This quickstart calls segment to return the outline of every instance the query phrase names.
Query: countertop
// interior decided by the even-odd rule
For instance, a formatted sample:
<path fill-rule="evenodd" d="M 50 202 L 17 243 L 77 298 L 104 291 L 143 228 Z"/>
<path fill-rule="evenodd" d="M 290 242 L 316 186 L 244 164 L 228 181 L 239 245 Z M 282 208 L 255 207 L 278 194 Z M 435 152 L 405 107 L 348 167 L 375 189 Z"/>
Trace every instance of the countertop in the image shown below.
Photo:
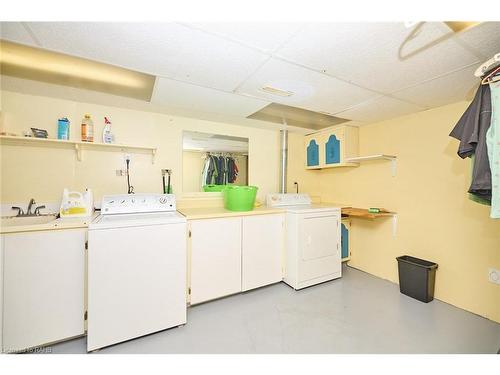
<path fill-rule="evenodd" d="M 98 213 L 94 213 L 93 217 L 67 218 L 63 218 L 55 219 L 45 223 L 35 224 L 28 224 L 18 223 L 22 220 L 17 220 L 15 224 L 11 224 L 7 221 L 16 219 L 18 218 L 8 219 L 10 218 L 4 218 L 1 220 L 2 224 L 0 226 L 0 233 L 3 234 L 23 232 L 39 231 L 84 228 L 88 227 L 88 225 Z"/>
<path fill-rule="evenodd" d="M 269 207 L 265 206 L 256 207 L 251 211 L 229 211 L 222 207 L 214 207 L 192 208 L 187 208 L 177 209 L 182 214 L 189 220 L 204 219 L 215 218 L 232 217 L 245 216 L 260 215 L 269 214 L 284 213 L 285 210 L 278 208 L 273 208 Z"/>

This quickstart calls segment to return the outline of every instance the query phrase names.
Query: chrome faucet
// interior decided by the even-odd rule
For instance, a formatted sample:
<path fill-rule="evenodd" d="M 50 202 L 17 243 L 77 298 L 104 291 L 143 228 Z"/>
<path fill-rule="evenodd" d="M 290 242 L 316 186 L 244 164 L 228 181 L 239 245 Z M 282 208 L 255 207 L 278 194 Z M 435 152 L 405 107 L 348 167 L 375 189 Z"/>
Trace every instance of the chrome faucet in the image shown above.
<path fill-rule="evenodd" d="M 35 202 L 34 198 L 31 198 L 28 205 L 26 213 L 26 216 L 30 216 L 34 215 L 31 210 L 33 205 L 37 203 Z"/>
<path fill-rule="evenodd" d="M 46 207 L 44 206 L 46 205 L 38 206 L 35 208 L 34 212 L 32 212 L 32 208 L 36 203 L 34 198 L 31 198 L 28 204 L 28 206 L 25 214 L 24 210 L 21 207 L 13 206 L 12 209 L 18 210 L 17 215 L 15 216 L 20 217 L 35 216 L 39 216 L 41 215 L 40 210 Z"/>

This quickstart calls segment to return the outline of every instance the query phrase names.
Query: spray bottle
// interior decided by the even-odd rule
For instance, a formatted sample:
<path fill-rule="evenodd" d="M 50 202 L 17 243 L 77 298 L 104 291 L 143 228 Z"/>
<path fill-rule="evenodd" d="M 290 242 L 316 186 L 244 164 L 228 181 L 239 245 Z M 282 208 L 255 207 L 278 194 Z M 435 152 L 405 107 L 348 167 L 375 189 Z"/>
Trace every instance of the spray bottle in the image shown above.
<path fill-rule="evenodd" d="M 104 126 L 102 138 L 103 143 L 109 143 L 107 144 L 113 143 L 114 137 L 112 133 L 111 132 L 111 123 L 107 117 L 104 117 L 105 126 Z"/>

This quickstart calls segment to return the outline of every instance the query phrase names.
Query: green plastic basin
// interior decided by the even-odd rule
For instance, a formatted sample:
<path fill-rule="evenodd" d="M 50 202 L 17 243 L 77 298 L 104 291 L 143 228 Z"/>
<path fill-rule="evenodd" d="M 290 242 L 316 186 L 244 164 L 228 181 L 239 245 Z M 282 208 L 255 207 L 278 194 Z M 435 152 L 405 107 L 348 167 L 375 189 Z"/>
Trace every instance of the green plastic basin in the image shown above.
<path fill-rule="evenodd" d="M 233 186 L 227 185 L 223 191 L 224 207 L 229 210 L 234 211 L 249 211 L 253 210 L 257 192 L 258 188 L 255 186 Z"/>
<path fill-rule="evenodd" d="M 204 192 L 220 192 L 228 185 L 224 185 L 208 184 L 210 185 L 205 185 L 203 186 Z"/>

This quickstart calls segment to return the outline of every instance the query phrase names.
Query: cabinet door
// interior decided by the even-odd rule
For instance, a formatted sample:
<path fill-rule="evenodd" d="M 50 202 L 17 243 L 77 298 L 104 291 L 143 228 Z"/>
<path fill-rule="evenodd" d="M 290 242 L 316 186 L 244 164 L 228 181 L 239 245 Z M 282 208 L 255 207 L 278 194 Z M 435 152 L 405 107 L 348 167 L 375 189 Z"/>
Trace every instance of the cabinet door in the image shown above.
<path fill-rule="evenodd" d="M 315 137 L 307 137 L 305 138 L 306 144 L 306 167 L 319 167 L 320 163 L 320 150 L 319 146 L 318 141 Z"/>
<path fill-rule="evenodd" d="M 242 234 L 242 289 L 243 291 L 275 283 L 282 280 L 282 264 L 284 240 L 284 215 L 279 214 L 277 215 L 263 215 L 243 217 Z"/>
<path fill-rule="evenodd" d="M 191 305 L 236 293 L 241 292 L 241 218 L 223 218 L 217 219 L 191 220 Z"/>
<path fill-rule="evenodd" d="M 345 127 L 340 127 L 324 133 L 322 140 L 322 147 L 325 154 L 325 166 L 335 166 L 340 164 L 344 162 L 345 138 Z"/>
<path fill-rule="evenodd" d="M 326 141 L 324 145 L 325 151 L 325 164 L 327 165 L 340 164 L 342 159 L 341 154 L 341 146 L 342 138 L 338 132 L 336 133 L 328 134 L 326 137 Z"/>
<path fill-rule="evenodd" d="M 4 235 L 3 348 L 5 352 L 18 351 L 84 334 L 84 289 L 85 229 L 75 229 L 73 230 L 58 230 Z"/>
<path fill-rule="evenodd" d="M 343 261 L 349 260 L 350 256 L 349 235 L 350 237 L 350 227 L 351 225 L 350 220 L 346 219 L 342 219 L 341 222 L 341 256 Z"/>

